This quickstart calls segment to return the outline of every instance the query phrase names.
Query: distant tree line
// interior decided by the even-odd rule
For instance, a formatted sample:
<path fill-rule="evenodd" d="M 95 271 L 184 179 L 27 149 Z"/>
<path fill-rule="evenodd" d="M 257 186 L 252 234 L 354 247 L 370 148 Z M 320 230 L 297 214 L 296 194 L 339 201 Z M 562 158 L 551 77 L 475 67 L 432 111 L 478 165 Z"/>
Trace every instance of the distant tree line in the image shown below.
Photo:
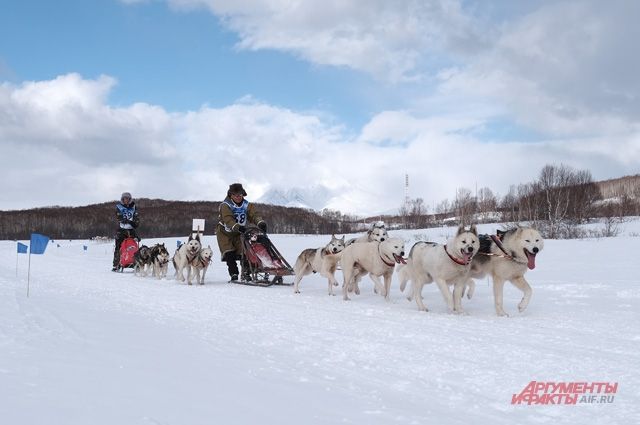
<path fill-rule="evenodd" d="M 590 218 L 604 218 L 609 224 L 626 216 L 640 215 L 640 175 L 632 176 L 601 182 L 593 182 L 591 174 L 588 170 L 576 170 L 563 164 L 544 166 L 535 181 L 518 185 L 512 185 L 507 193 L 501 198 L 490 189 L 486 187 L 479 189 L 475 195 L 467 188 L 458 188 L 454 201 L 442 200 L 430 214 L 421 198 L 411 199 L 400 207 L 397 223 L 406 228 L 421 228 L 441 225 L 448 222 L 452 223 L 513 222 L 528 222 L 541 230 L 545 237 L 552 238 L 576 237 L 578 230 L 577 225 L 587 222 Z M 393 216 L 386 219 L 393 220 Z"/>
<path fill-rule="evenodd" d="M 327 208 L 317 213 L 312 210 L 256 203 L 260 215 L 267 221 L 270 233 L 309 234 L 340 234 L 360 232 L 368 228 L 367 223 L 379 220 L 385 221 L 390 228 L 424 228 L 446 224 L 496 222 L 527 222 L 539 228 L 547 238 L 577 237 L 577 225 L 598 217 L 604 218 L 608 229 L 615 229 L 616 223 L 626 216 L 640 216 L 640 175 L 593 183 L 590 171 L 577 170 L 562 164 L 544 166 L 536 181 L 512 186 L 502 198 L 487 187 L 480 188 L 474 195 L 469 188 L 458 188 L 454 201 L 442 200 L 430 213 L 422 198 L 410 199 L 401 206 L 397 215 L 378 216 L 363 219 Z M 39 232 L 58 239 L 86 239 L 98 236 L 113 237 L 117 228 L 115 216 L 115 201 L 79 207 L 52 207 L 15 211 L 0 211 L 0 239 L 28 239 L 31 232 Z M 171 201 L 141 198 L 136 201 L 141 217 L 139 232 L 141 238 L 152 238 L 188 235 L 193 217 L 206 219 L 206 234 L 214 234 L 220 202 L 192 201 Z"/>
<path fill-rule="evenodd" d="M 114 237 L 117 227 L 115 215 L 115 201 L 79 207 L 51 207 L 14 211 L 0 211 L 0 239 L 28 239 L 31 232 L 39 232 L 55 239 L 87 239 L 98 236 Z M 140 198 L 135 201 L 140 215 L 140 225 L 138 232 L 141 238 L 151 238 L 189 235 L 193 218 L 204 218 L 206 222 L 205 234 L 214 234 L 220 202 L 196 201 L 192 202 Z M 353 232 L 357 224 L 353 217 L 345 216 L 336 211 L 326 210 L 320 213 L 300 208 L 293 208 L 263 204 L 256 204 L 258 212 L 268 224 L 270 233 L 319 234 L 340 234 Z"/>

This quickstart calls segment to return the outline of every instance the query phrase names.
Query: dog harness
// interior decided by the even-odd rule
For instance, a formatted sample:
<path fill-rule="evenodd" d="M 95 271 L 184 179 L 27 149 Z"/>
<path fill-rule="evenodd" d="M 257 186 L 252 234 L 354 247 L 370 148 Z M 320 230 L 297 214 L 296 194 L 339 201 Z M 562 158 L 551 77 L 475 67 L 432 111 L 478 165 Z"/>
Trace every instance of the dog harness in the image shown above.
<path fill-rule="evenodd" d="M 196 266 L 199 264 L 202 268 L 206 267 L 211 263 L 211 259 L 207 260 L 206 260 L 202 257 L 201 252 L 199 252 L 197 257 L 193 259 L 193 260 L 189 263 L 195 267 Z M 196 262 L 194 265 L 193 262 L 196 261 Z"/>
<path fill-rule="evenodd" d="M 490 238 L 503 253 L 503 255 L 489 252 L 479 252 L 478 254 L 489 256 L 493 256 L 501 258 L 505 258 L 521 264 L 527 263 L 517 259 L 513 256 L 508 253 L 505 248 L 500 237 L 495 235 L 489 235 Z"/>
<path fill-rule="evenodd" d="M 392 263 L 387 262 L 380 251 L 380 244 L 378 244 L 378 251 L 381 261 L 385 264 L 390 267 L 394 267 L 395 266 L 395 262 L 390 262 Z"/>
<path fill-rule="evenodd" d="M 458 258 L 453 256 L 449 253 L 447 249 L 447 245 L 445 243 L 444 248 L 444 249 L 447 254 L 451 260 L 458 264 L 463 266 L 467 266 L 470 262 L 466 262 Z"/>

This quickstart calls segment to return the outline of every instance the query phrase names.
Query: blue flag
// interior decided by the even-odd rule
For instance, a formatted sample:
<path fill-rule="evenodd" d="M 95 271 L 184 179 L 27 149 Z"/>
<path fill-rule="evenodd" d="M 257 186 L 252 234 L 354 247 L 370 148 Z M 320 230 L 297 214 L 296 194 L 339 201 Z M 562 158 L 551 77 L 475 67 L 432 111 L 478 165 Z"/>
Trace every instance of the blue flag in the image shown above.
<path fill-rule="evenodd" d="M 49 237 L 35 233 L 31 233 L 30 254 L 44 254 L 47 247 L 49 241 Z"/>
<path fill-rule="evenodd" d="M 83 250 L 86 251 L 87 251 L 88 247 L 87 245 L 83 245 Z"/>
<path fill-rule="evenodd" d="M 28 249 L 28 245 L 18 242 L 17 245 L 17 252 L 20 253 L 26 254 Z"/>
<path fill-rule="evenodd" d="M 182 244 L 183 243 L 179 240 L 177 240 L 177 248 L 181 248 L 180 247 Z"/>

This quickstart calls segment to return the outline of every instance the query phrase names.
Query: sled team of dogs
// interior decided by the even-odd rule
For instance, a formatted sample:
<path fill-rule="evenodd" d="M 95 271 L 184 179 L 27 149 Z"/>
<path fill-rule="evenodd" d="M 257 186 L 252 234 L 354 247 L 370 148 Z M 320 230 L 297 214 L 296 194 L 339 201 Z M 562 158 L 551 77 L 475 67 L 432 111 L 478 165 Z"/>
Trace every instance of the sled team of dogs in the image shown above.
<path fill-rule="evenodd" d="M 377 222 L 361 237 L 348 240 L 332 235 L 331 240 L 324 247 L 304 249 L 298 256 L 294 266 L 294 293 L 300 293 L 300 283 L 303 277 L 315 272 L 327 279 L 329 295 L 334 295 L 334 287 L 340 286 L 335 274 L 340 267 L 343 275 L 342 292 L 343 300 L 349 300 L 349 293 L 360 294 L 359 283 L 368 274 L 374 285 L 374 292 L 389 300 L 392 276 L 396 270 L 400 283 L 400 288 L 410 302 L 415 300 L 419 311 L 429 311 L 423 302 L 422 290 L 425 284 L 435 283 L 439 290 L 450 312 L 463 313 L 462 300 L 464 296 L 471 299 L 475 290 L 474 280 L 488 276 L 492 277 L 495 309 L 498 316 L 507 316 L 503 304 L 503 290 L 505 281 L 509 281 L 524 294 L 518 306 L 520 312 L 524 311 L 530 302 L 532 290 L 524 276 L 527 270 L 535 268 L 536 255 L 544 248 L 544 240 L 536 229 L 525 227 L 517 227 L 505 231 L 497 230 L 495 235 L 479 234 L 475 226 L 458 228 L 455 235 L 444 244 L 420 241 L 414 244 L 405 257 L 405 244 L 402 239 L 390 237 L 382 222 Z M 213 256 L 211 246 L 203 247 L 200 233 L 190 234 L 171 259 L 164 244 L 157 244 L 152 247 L 142 246 L 135 256 L 134 274 L 144 276 L 151 272 L 152 276 L 161 279 L 166 277 L 169 260 L 174 264 L 176 280 L 192 285 L 193 277 L 198 284 L 203 285 L 206 273 Z"/>
<path fill-rule="evenodd" d="M 407 283 L 411 284 L 407 294 L 408 301 L 415 300 L 419 310 L 428 311 L 423 301 L 422 292 L 423 285 L 435 282 L 449 310 L 455 313 L 463 313 L 462 299 L 465 294 L 470 299 L 473 295 L 475 288 L 474 280 L 488 276 L 492 277 L 495 309 L 498 316 L 506 316 L 503 306 L 503 285 L 507 280 L 523 292 L 523 297 L 518 306 L 520 312 L 524 311 L 529 303 L 532 292 L 531 287 L 524 277 L 527 270 L 534 269 L 536 256 L 544 247 L 544 240 L 536 229 L 525 227 L 519 227 L 503 231 L 498 230 L 495 235 L 479 235 L 474 224 L 469 228 L 459 227 L 455 235 L 444 244 L 432 242 L 416 242 L 406 257 L 403 239 L 389 237 L 383 226 L 374 226 L 362 237 L 346 241 L 333 235 L 327 246 L 304 250 L 298 257 L 295 264 L 294 293 L 300 293 L 300 281 L 304 276 L 318 272 L 328 280 L 328 294 L 333 295 L 333 287 L 339 285 L 334 273 L 340 265 L 343 275 L 343 300 L 349 300 L 349 293 L 360 294 L 358 282 L 368 274 L 374 284 L 374 291 L 388 299 L 393 272 L 397 269 L 401 291 L 405 291 Z"/>
<path fill-rule="evenodd" d="M 186 281 L 188 285 L 192 285 L 193 277 L 197 283 L 203 286 L 206 273 L 213 256 L 213 251 L 210 246 L 203 248 L 200 233 L 190 235 L 186 243 L 182 244 L 176 251 L 172 259 L 164 244 L 157 244 L 150 248 L 145 245 L 140 247 L 134 258 L 134 275 L 147 276 L 150 271 L 153 277 L 159 279 L 166 278 L 168 270 L 168 265 L 171 260 L 175 269 L 174 279 L 182 282 Z M 187 274 L 186 279 L 184 274 L 186 269 Z"/>
<path fill-rule="evenodd" d="M 145 245 L 141 246 L 134 256 L 134 274 L 144 276 L 151 272 L 152 276 L 160 279 L 166 276 L 168 268 L 168 264 L 170 256 L 168 251 L 164 244 L 157 244 L 152 247 L 148 247 Z"/>

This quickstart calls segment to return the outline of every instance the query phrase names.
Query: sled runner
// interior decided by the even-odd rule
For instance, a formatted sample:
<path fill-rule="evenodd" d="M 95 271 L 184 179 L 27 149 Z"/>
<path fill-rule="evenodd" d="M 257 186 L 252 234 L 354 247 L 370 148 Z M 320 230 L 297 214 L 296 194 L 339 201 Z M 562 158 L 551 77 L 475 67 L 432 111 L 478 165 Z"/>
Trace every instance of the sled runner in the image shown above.
<path fill-rule="evenodd" d="M 128 237 L 121 242 L 120 249 L 120 254 L 119 271 L 122 272 L 126 268 L 134 268 L 134 257 L 138 249 L 138 243 L 135 238 Z"/>
<path fill-rule="evenodd" d="M 256 227 L 249 227 L 245 233 L 241 236 L 244 261 L 242 267 L 241 280 L 231 282 L 248 285 L 257 286 L 286 285 L 292 285 L 292 283 L 283 283 L 283 276 L 295 275 L 292 268 L 268 238 L 265 232 Z"/>

